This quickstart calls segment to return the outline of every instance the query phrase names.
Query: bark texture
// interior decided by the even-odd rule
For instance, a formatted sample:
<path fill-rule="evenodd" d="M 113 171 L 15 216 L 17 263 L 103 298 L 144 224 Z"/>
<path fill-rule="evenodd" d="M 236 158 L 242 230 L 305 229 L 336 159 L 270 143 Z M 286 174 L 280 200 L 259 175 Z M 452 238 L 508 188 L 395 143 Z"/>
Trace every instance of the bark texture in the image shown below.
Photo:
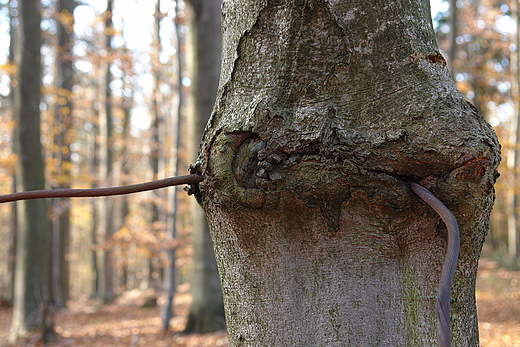
<path fill-rule="evenodd" d="M 203 139 L 199 160 L 192 168 L 207 177 L 194 191 L 207 214 L 222 282 L 230 346 L 436 346 L 435 298 L 446 247 L 446 229 L 439 217 L 410 191 L 406 184 L 409 179 L 427 187 L 452 210 L 460 223 L 461 251 L 452 292 L 452 343 L 456 346 L 479 346 L 474 290 L 478 258 L 487 231 L 500 148 L 492 129 L 456 89 L 434 39 L 428 1 L 339 1 L 335 0 L 227 1 L 223 4 L 223 64 L 218 99 Z"/>

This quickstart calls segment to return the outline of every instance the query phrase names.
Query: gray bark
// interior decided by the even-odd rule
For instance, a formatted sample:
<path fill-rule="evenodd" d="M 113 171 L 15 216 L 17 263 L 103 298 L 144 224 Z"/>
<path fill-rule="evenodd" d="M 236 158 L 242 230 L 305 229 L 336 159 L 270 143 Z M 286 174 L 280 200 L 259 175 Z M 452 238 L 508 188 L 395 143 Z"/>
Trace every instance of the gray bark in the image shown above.
<path fill-rule="evenodd" d="M 492 129 L 456 89 L 434 39 L 428 1 L 362 1 L 291 0 L 287 1 L 225 1 L 223 8 L 223 66 L 217 102 L 203 139 L 201 154 L 193 169 L 205 175 L 197 196 L 208 217 L 222 283 L 230 346 L 436 346 L 435 296 L 446 249 L 446 229 L 438 216 L 406 187 L 407 179 L 425 185 L 450 208 L 459 221 L 462 246 L 452 292 L 452 344 L 458 346 L 478 346 L 478 329 L 474 293 L 478 258 L 487 231 L 500 148 Z"/>
<path fill-rule="evenodd" d="M 16 31 L 17 39 L 15 58 L 15 62 L 18 68 L 17 81 L 19 87 L 15 94 L 15 109 L 17 124 L 15 141 L 18 158 L 17 167 L 18 178 L 17 183 L 17 190 L 22 191 L 28 190 L 45 189 L 44 167 L 40 137 L 40 89 L 41 57 L 40 2 L 35 0 L 29 0 L 18 3 L 19 23 Z M 14 339 L 41 326 L 46 297 L 48 246 L 48 232 L 47 205 L 45 200 L 18 201 L 17 241 L 14 300 L 14 308 L 10 333 L 10 338 Z"/>
<path fill-rule="evenodd" d="M 221 0 L 190 0 L 186 2 L 189 22 L 189 31 L 187 35 L 187 65 L 188 73 L 192 83 L 189 90 L 188 99 L 188 116 L 191 146 L 190 151 L 190 159 L 195 160 L 202 135 L 212 110 L 215 101 L 219 78 L 221 57 Z M 207 222 L 204 213 L 194 200 L 190 209 L 190 214 L 192 222 L 193 250 L 191 284 L 192 301 L 185 332 L 195 332 L 199 333 L 224 329 L 225 325 L 223 304 L 219 277 Z"/>

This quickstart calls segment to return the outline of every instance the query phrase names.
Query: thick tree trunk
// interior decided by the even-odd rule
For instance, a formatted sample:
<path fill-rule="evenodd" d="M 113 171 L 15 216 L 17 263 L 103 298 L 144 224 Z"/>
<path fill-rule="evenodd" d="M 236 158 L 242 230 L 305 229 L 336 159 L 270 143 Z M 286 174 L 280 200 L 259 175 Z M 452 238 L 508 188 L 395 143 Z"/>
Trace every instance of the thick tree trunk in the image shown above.
<path fill-rule="evenodd" d="M 215 102 L 219 79 L 221 55 L 221 0 L 188 0 L 187 7 L 190 30 L 187 35 L 188 73 L 192 81 L 188 96 L 188 114 L 191 144 L 190 153 L 190 158 L 195 161 L 199 143 Z M 192 301 L 185 332 L 195 332 L 199 333 L 224 329 L 225 325 L 223 303 L 219 277 L 208 226 L 204 213 L 194 200 L 189 211 L 192 220 L 193 250 L 193 269 L 191 277 L 191 283 Z"/>
<path fill-rule="evenodd" d="M 474 292 L 478 258 L 487 229 L 500 148 L 492 129 L 456 89 L 435 42 L 428 1 L 363 1 L 292 0 L 288 1 L 224 1 L 223 67 L 218 99 L 203 140 L 200 159 L 192 168 L 207 177 L 198 188 L 197 197 L 207 214 L 222 282 L 230 346 L 435 346 L 437 342 L 435 300 L 439 278 L 446 251 L 446 228 L 437 215 L 407 188 L 407 179 L 428 186 L 455 214 L 460 223 L 462 245 L 452 293 L 452 341 L 455 346 L 479 346 Z"/>
<path fill-rule="evenodd" d="M 16 152 L 18 156 L 17 169 L 18 177 L 16 189 L 20 191 L 41 189 L 45 189 L 44 166 L 40 136 L 40 89 L 41 57 L 40 2 L 35 0 L 28 0 L 18 3 L 19 23 L 17 30 L 17 43 L 15 57 L 15 62 L 18 68 L 17 82 L 19 87 L 15 94 L 15 110 L 17 123 L 16 136 Z M 42 321 L 46 295 L 48 247 L 47 248 L 48 234 L 47 205 L 45 200 L 18 201 L 17 241 L 14 300 L 14 307 L 10 337 L 14 339 L 33 329 L 40 327 Z"/>

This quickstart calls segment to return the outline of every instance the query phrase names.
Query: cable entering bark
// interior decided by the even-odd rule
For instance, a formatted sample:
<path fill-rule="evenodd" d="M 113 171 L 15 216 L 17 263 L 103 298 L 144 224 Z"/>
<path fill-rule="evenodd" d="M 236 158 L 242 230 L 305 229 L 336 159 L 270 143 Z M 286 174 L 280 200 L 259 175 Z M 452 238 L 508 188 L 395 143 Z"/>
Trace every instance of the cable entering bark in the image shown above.
<path fill-rule="evenodd" d="M 438 290 L 436 304 L 438 327 L 438 341 L 439 347 L 451 347 L 450 318 L 450 294 L 460 248 L 460 239 L 458 226 L 456 218 L 449 209 L 426 188 L 416 183 L 412 182 L 410 184 L 412 191 L 416 194 L 437 212 L 446 225 L 448 230 L 448 245 L 442 270 Z"/>
<path fill-rule="evenodd" d="M 184 184 L 195 184 L 200 182 L 205 178 L 200 175 L 192 174 L 190 175 L 178 176 L 139 184 L 115 187 L 103 188 L 77 189 L 64 189 L 42 190 L 27 191 L 4 195 L 0 195 L 0 203 L 10 202 L 14 201 L 44 198 L 59 198 L 82 197 L 96 197 L 120 195 L 135 193 Z"/>

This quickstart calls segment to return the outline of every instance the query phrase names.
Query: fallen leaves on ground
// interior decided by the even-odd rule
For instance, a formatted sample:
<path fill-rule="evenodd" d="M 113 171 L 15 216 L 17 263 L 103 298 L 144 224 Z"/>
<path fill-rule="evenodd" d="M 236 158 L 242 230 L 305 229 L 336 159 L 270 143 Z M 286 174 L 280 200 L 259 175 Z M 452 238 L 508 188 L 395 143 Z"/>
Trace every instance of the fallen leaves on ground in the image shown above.
<path fill-rule="evenodd" d="M 479 322 L 480 338 L 480 347 L 520 347 L 520 271 L 509 271 L 498 267 L 496 263 L 484 260 L 481 260 L 477 282 L 477 289 L 476 293 Z"/>
<path fill-rule="evenodd" d="M 69 346 L 88 347 L 92 346 L 129 347 L 143 346 L 150 347 L 228 347 L 226 331 L 207 334 L 181 334 L 185 324 L 191 295 L 184 293 L 178 294 L 175 299 L 175 315 L 170 323 L 170 331 L 164 333 L 161 329 L 160 309 L 158 306 L 145 308 L 147 299 L 152 294 L 132 291 L 126 293 L 109 305 L 101 305 L 98 301 L 90 300 L 72 304 L 70 308 L 57 312 L 55 328 L 58 336 L 54 342 L 47 344 L 48 347 Z M 11 344 L 7 342 L 12 310 L 10 309 L 0 308 L 0 346 L 11 347 L 17 347 L 44 346 L 39 340 L 40 334 L 34 333 Z"/>

